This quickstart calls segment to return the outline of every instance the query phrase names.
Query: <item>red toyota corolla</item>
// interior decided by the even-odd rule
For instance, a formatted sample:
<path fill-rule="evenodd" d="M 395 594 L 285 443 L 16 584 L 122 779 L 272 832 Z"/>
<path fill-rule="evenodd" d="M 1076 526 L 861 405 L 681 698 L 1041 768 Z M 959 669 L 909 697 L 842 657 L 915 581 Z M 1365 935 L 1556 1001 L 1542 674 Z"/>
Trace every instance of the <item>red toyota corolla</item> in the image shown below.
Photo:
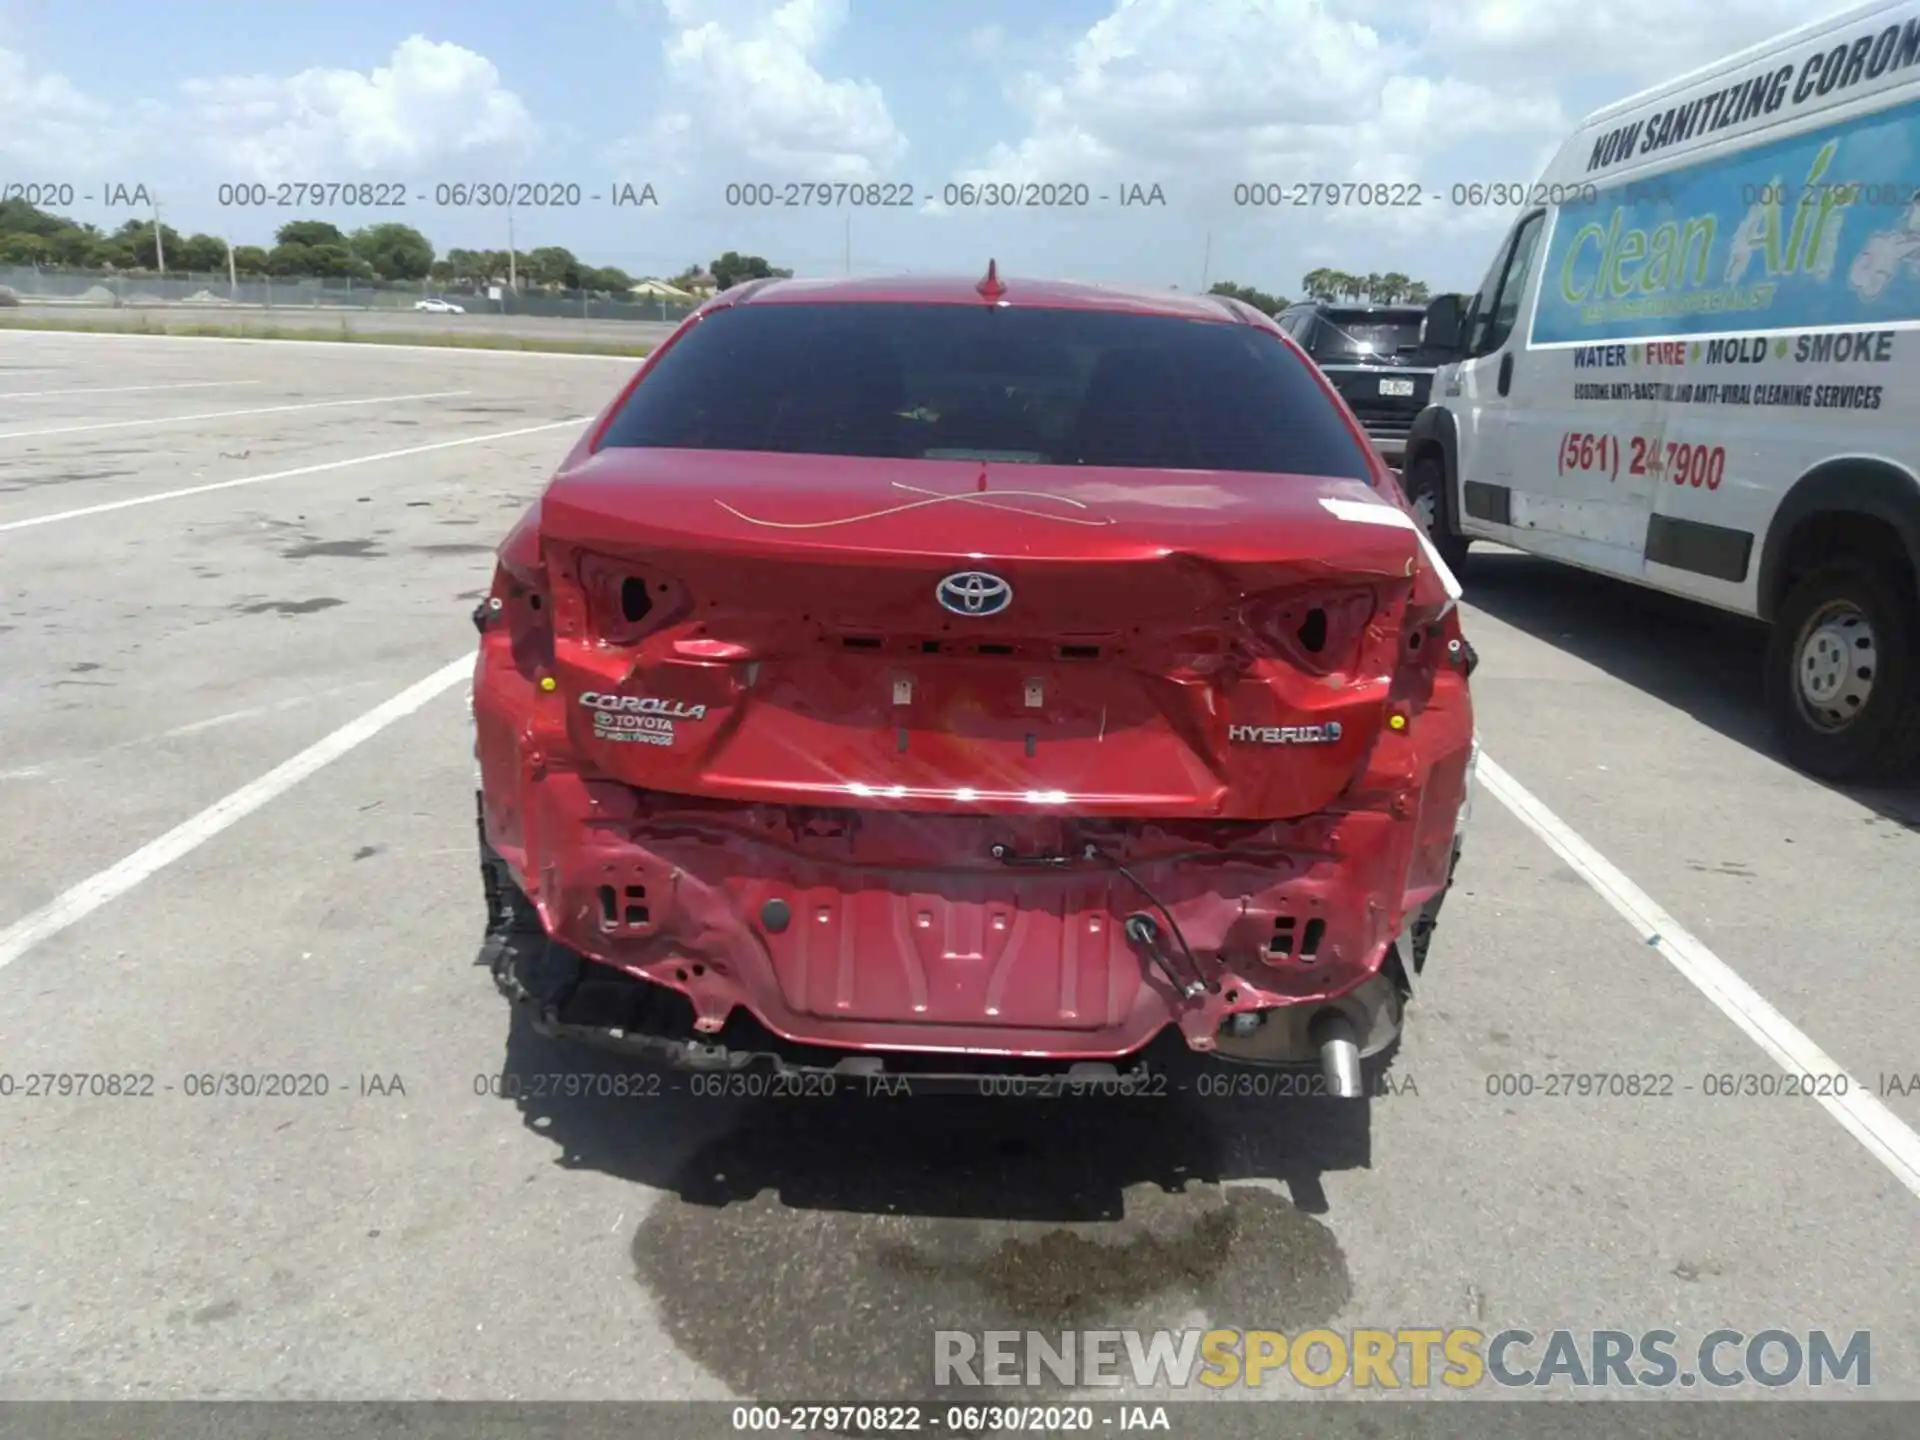
<path fill-rule="evenodd" d="M 1391 1048 L 1457 859 L 1476 750 L 1456 584 L 1340 397 L 1266 316 L 1229 299 L 998 278 L 759 282 L 720 294 L 688 319 L 604 410 L 503 545 L 481 632 L 473 692 L 490 965 L 541 1028 L 688 1065 L 960 1084 L 1038 1070 L 1086 1085 L 1129 1082 L 1157 1045 L 1247 1064 L 1320 1066 L 1327 1094 L 1360 1095 L 1363 1060 Z"/>

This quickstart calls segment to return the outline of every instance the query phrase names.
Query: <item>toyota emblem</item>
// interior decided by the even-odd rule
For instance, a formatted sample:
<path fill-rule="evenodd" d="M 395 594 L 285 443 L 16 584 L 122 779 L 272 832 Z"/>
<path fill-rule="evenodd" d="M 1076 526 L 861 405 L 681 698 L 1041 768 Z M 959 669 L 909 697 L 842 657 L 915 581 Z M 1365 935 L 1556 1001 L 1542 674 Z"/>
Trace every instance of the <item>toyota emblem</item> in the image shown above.
<path fill-rule="evenodd" d="M 942 607 L 955 614 L 973 617 L 993 615 L 1004 611 L 1011 605 L 1012 589 L 1007 580 L 987 572 L 969 571 L 949 575 L 940 582 L 936 590 L 936 598 Z"/>

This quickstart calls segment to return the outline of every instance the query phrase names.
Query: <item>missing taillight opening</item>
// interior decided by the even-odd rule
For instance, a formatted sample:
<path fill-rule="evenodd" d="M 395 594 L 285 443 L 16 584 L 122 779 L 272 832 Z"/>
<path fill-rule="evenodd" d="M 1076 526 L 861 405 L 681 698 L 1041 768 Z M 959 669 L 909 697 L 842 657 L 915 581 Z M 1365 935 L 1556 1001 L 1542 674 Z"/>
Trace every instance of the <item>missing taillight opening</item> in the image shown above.
<path fill-rule="evenodd" d="M 637 643 L 642 637 L 685 616 L 691 605 L 683 587 L 673 577 L 661 575 L 642 559 L 578 552 L 563 567 L 585 606 L 583 618 L 594 636 L 604 643 L 622 645 Z"/>
<path fill-rule="evenodd" d="M 1357 661 L 1367 627 L 1376 610 L 1377 598 L 1370 590 L 1356 588 L 1308 593 L 1276 594 L 1257 598 L 1241 613 L 1246 627 L 1239 642 L 1257 654 L 1281 657 L 1315 675 L 1345 671 Z"/>

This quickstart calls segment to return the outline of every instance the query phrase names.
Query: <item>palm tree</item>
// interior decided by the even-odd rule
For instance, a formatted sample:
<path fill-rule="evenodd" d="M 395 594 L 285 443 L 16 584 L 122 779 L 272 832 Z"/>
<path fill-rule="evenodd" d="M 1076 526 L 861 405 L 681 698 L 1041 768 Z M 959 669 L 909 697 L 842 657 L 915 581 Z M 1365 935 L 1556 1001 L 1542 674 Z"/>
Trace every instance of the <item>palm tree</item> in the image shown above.
<path fill-rule="evenodd" d="M 1428 287 L 1425 283 L 1416 281 L 1408 284 L 1405 289 L 1404 298 L 1408 303 L 1425 305 L 1430 302 L 1431 298 Z"/>
<path fill-rule="evenodd" d="M 1398 303 L 1406 296 L 1412 282 L 1408 276 L 1399 272 L 1389 272 L 1381 277 L 1381 290 L 1377 296 L 1383 303 L 1390 304 Z"/>

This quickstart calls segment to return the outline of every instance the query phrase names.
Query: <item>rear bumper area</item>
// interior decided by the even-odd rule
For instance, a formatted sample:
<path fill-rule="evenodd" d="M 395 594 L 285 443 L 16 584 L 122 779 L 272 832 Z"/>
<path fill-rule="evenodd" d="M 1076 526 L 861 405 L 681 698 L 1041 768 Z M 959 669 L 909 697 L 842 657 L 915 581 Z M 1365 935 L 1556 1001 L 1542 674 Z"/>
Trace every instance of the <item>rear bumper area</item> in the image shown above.
<path fill-rule="evenodd" d="M 799 1047 L 826 1053 L 778 1064 L 840 1071 L 850 1055 L 946 1057 L 971 1073 L 982 1058 L 1113 1065 L 1162 1040 L 1222 1059 L 1291 1066 L 1315 1060 L 1314 1023 L 1331 1010 L 1345 1015 L 1365 1057 L 1396 1038 L 1407 970 L 1396 944 L 1436 908 L 1450 874 L 1456 805 L 1431 813 L 1404 803 L 1237 829 L 1234 844 L 1146 822 L 1123 829 L 952 815 L 820 811 L 721 803 L 657 794 L 567 771 L 489 762 L 482 725 L 481 855 L 495 912 L 493 972 L 554 1033 L 574 1033 L 677 1065 L 731 1068 Z M 621 995 L 612 1014 L 568 1013 L 593 985 Z"/>
<path fill-rule="evenodd" d="M 1387 463 L 1397 469 L 1403 468 L 1409 436 L 1406 431 L 1388 432 L 1371 429 L 1367 432 L 1375 449 Z"/>

